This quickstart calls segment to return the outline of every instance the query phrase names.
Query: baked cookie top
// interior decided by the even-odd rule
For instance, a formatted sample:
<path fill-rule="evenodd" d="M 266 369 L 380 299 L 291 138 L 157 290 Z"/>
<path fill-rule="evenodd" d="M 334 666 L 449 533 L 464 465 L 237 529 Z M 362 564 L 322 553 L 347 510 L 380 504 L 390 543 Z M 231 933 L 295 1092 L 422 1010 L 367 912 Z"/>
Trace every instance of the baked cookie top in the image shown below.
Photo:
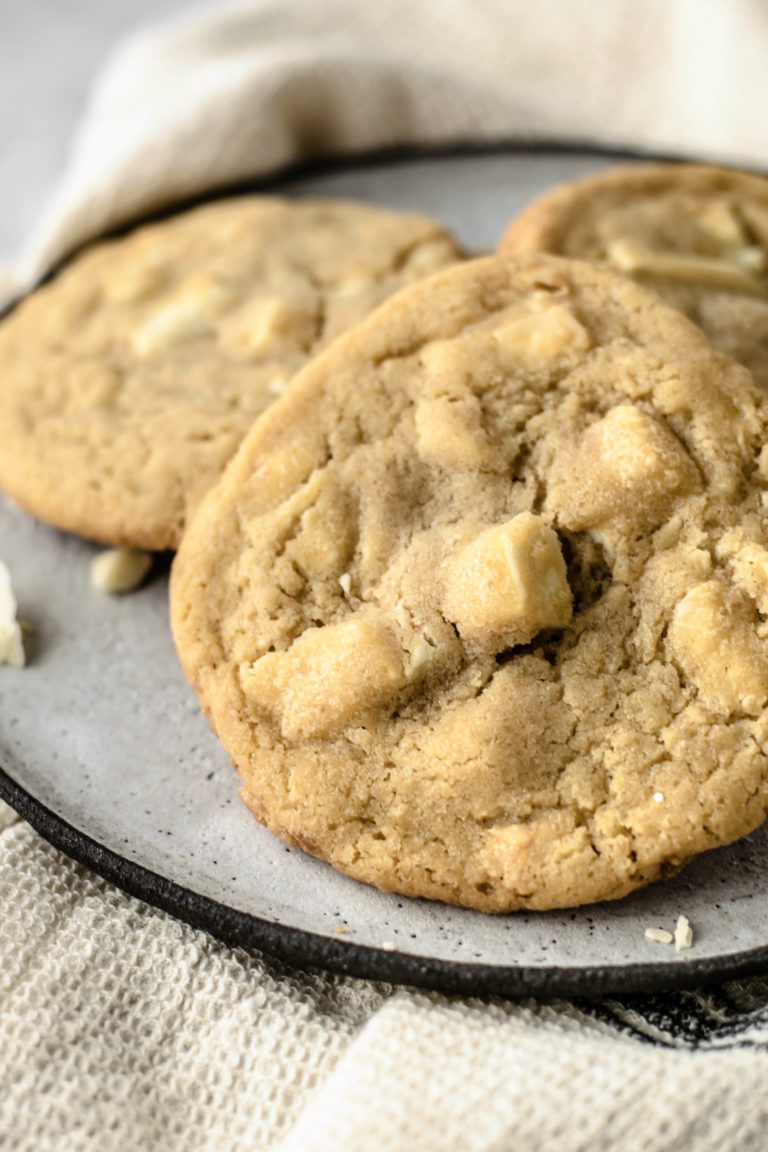
<path fill-rule="evenodd" d="M 284 389 L 291 375 L 323 344 L 361 318 L 396 289 L 459 258 L 457 246 L 437 224 L 428 219 L 346 202 L 244 196 L 218 201 L 151 224 L 87 250 L 20 305 L 0 325 L 0 486 L 29 511 L 57 526 L 106 543 L 160 549 L 176 547 L 191 510 L 216 479 L 255 417 Z"/>
<path fill-rule="evenodd" d="M 495 256 L 458 265 L 398 294 L 304 367 L 287 394 L 259 420 L 193 520 L 172 566 L 172 626 L 184 669 L 243 780 L 242 799 L 271 830 L 353 876 L 383 888 L 494 911 L 565 906 L 617 896 L 673 871 L 695 854 L 756 828 L 768 808 L 768 623 L 768 452 L 764 450 L 768 404 L 745 369 L 714 351 L 688 319 L 627 279 L 596 266 L 541 255 L 517 260 Z"/>
<path fill-rule="evenodd" d="M 607 264 L 658 293 L 702 327 L 714 346 L 747 366 L 761 384 L 768 387 L 768 179 L 738 171 L 705 166 L 668 164 L 622 168 L 559 187 L 532 203 L 509 225 L 499 248 L 511 254 L 540 250 Z"/>

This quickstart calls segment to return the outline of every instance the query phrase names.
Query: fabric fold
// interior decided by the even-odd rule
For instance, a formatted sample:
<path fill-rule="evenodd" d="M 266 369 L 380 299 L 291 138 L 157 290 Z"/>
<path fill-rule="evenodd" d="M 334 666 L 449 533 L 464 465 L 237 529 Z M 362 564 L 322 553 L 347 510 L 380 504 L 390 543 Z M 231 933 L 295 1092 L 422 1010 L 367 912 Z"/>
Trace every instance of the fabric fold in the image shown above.
<path fill-rule="evenodd" d="M 598 9 L 582 0 L 543 0 L 533 8 L 523 0 L 449 0 L 390 0 L 384 5 L 362 5 L 340 0 L 313 5 L 304 0 L 237 0 L 130 37 L 114 54 L 95 84 L 88 113 L 75 141 L 71 162 L 40 224 L 1 287 L 6 299 L 27 289 L 68 252 L 103 232 L 177 202 L 240 182 L 257 180 L 301 162 L 391 148 L 532 141 L 677 154 L 768 166 L 761 112 L 753 96 L 762 90 L 768 35 L 768 15 L 757 0 L 739 0 L 725 9 L 714 0 L 647 0 L 642 6 L 623 0 Z"/>

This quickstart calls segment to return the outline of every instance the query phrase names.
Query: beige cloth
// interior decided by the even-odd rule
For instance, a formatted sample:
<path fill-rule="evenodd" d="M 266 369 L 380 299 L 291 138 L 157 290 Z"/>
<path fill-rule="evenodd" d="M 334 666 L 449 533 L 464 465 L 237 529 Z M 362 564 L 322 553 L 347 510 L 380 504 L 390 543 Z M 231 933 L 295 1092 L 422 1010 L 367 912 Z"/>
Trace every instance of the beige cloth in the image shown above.
<path fill-rule="evenodd" d="M 287 968 L 258 954 L 226 947 L 123 894 L 60 855 L 4 809 L 0 813 L 0 1149 L 78 1152 L 198 1152 L 506 1152 L 763 1150 L 768 1122 L 768 984 L 756 981 L 695 993 L 586 1005 L 464 1001 Z M 768 165 L 768 137 L 764 130 L 768 11 L 758 0 L 537 0 L 379 0 L 265 0 L 217 7 L 125 43 L 98 82 L 69 170 L 37 232 L 6 281 L 6 292 L 20 291 L 72 247 L 105 228 L 175 198 L 275 170 L 302 158 L 408 144 L 512 139 L 586 141 Z"/>
<path fill-rule="evenodd" d="M 442 0 L 242 0 L 128 39 L 96 83 L 89 112 L 75 143 L 73 160 L 36 234 L 0 290 L 0 297 L 22 290 L 67 251 L 101 231 L 162 204 L 215 187 L 269 173 L 309 157 L 356 153 L 394 146 L 511 140 L 554 140 L 695 156 L 768 167 L 768 136 L 765 131 L 768 6 L 756 0 L 626 0 Z"/>
<path fill-rule="evenodd" d="M 64 858 L 19 821 L 0 835 L 0 1030 L 0 1148 L 15 1152 L 438 1152 L 729 1152 L 764 1152 L 768 1110 L 768 984 L 731 985 L 708 997 L 684 994 L 592 1009 L 572 1005 L 468 1001 L 287 968 L 252 951 L 233 950 L 137 901 Z M 687 1022 L 698 1048 L 668 1026 L 675 1015 Z M 665 1040 L 656 1046 L 631 1037 L 627 1029 Z"/>

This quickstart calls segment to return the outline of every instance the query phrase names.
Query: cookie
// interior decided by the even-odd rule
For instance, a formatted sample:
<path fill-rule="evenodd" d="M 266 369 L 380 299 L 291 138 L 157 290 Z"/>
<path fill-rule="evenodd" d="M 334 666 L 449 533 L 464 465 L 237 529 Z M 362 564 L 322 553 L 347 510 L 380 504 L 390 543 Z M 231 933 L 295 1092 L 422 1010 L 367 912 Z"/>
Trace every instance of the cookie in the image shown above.
<path fill-rule="evenodd" d="M 291 376 L 315 351 L 398 288 L 459 258 L 457 246 L 434 221 L 352 203 L 246 196 L 215 202 L 152 224 L 88 250 L 15 309 L 0 325 L 0 486 L 30 512 L 56 526 L 108 544 L 151 549 L 175 548 L 194 505 L 217 478 L 255 417 L 282 392 Z"/>
<path fill-rule="evenodd" d="M 543 256 L 470 260 L 401 292 L 303 368 L 286 395 L 259 420 L 193 520 L 171 569 L 172 626 L 184 670 L 242 779 L 242 797 L 257 819 L 287 841 L 380 888 L 496 912 L 559 907 L 616 897 L 677 870 L 689 857 L 755 829 L 768 809 L 768 510 L 767 401 L 744 368 L 716 352 L 685 317 L 627 279 L 594 265 Z"/>
<path fill-rule="evenodd" d="M 501 250 L 511 254 L 540 250 L 608 264 L 664 297 L 703 329 L 713 345 L 749 368 L 762 385 L 768 387 L 768 180 L 739 171 L 704 166 L 668 164 L 618 169 L 557 188 L 532 204 L 510 224 L 501 242 Z"/>

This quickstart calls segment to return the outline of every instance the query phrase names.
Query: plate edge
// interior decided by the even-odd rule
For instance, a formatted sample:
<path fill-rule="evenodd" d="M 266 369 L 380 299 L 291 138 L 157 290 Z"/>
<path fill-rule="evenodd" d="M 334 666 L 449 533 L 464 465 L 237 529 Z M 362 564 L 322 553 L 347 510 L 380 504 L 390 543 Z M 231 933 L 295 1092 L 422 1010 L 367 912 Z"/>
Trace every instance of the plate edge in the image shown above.
<path fill-rule="evenodd" d="M 656 962 L 569 969 L 556 966 L 501 966 L 417 956 L 334 939 L 291 926 L 275 923 L 231 907 L 186 888 L 117 853 L 73 826 L 16 782 L 5 767 L 0 764 L 0 796 L 52 846 L 133 897 L 213 936 L 228 946 L 258 949 L 287 964 L 325 969 L 343 976 L 416 987 L 447 994 L 473 997 L 499 996 L 504 998 L 577 996 L 582 999 L 598 999 L 602 996 L 671 990 L 763 973 L 768 965 L 768 946 L 734 954 L 725 961 L 721 957 L 693 958 L 675 963 Z"/>

